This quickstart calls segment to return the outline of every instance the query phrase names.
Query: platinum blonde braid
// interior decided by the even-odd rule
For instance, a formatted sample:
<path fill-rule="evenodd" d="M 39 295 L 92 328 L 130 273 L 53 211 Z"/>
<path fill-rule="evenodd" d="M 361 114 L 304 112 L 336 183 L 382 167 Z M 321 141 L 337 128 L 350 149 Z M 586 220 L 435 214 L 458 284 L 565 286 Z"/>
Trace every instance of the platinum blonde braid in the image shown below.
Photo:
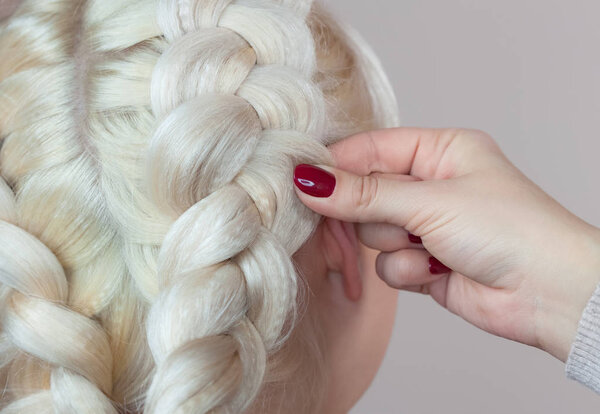
<path fill-rule="evenodd" d="M 151 94 L 153 111 L 160 122 L 147 151 L 147 177 L 151 198 L 162 212 L 176 219 L 164 239 L 158 258 L 159 295 L 151 308 L 147 322 L 148 342 L 158 368 L 148 391 L 145 412 L 149 414 L 170 413 L 243 412 L 252 404 L 263 384 L 268 356 L 280 349 L 296 325 L 306 291 L 290 257 L 310 237 L 320 218 L 300 204 L 289 181 L 295 164 L 304 161 L 332 163 L 324 144 L 325 104 L 321 90 L 311 81 L 316 69 L 315 44 L 305 20 L 311 1 L 227 0 L 197 1 L 159 1 L 158 22 L 169 44 L 153 71 Z"/>
<path fill-rule="evenodd" d="M 19 399 L 1 410 L 1 414 L 54 412 L 67 413 L 90 412 L 116 414 L 117 410 L 107 396 L 112 390 L 112 355 L 106 333 L 98 323 L 66 307 L 68 291 L 67 279 L 61 265 L 53 253 L 39 240 L 16 225 L 15 203 L 12 189 L 0 178 L 0 281 L 8 294 L 4 298 L 1 309 L 3 334 L 1 339 L 4 356 L 10 356 L 2 360 L 2 366 L 16 357 L 16 351 L 26 352 L 30 356 L 51 364 L 50 389 L 36 392 Z"/>
<path fill-rule="evenodd" d="M 352 132 L 397 124 L 395 101 L 388 82 L 372 54 L 310 1 L 23 0 L 13 17 L 0 22 L 0 375 L 4 389 L 0 399 L 0 413 L 116 413 L 125 413 L 268 412 L 314 413 L 325 386 L 324 345 L 318 341 L 319 322 L 318 307 L 308 307 L 307 280 L 289 257 L 313 234 L 319 219 L 296 199 L 291 178 L 294 166 L 301 162 L 332 164 L 325 146 Z"/>
<path fill-rule="evenodd" d="M 94 142 L 108 126 L 98 112 L 89 111 L 88 75 L 91 71 L 85 35 L 85 2 L 80 0 L 61 0 L 43 1 L 25 0 L 14 16 L 2 24 L 0 31 L 0 167 L 2 175 L 0 182 L 0 275 L 1 297 L 0 373 L 6 384 L 0 403 L 3 413 L 115 414 L 119 412 L 109 397 L 135 392 L 134 387 L 144 385 L 137 377 L 133 388 L 128 383 L 136 376 L 144 375 L 146 365 L 124 351 L 123 342 L 134 351 L 143 351 L 142 343 L 122 332 L 137 332 L 135 325 L 139 302 L 132 298 L 125 261 L 120 250 L 126 233 L 118 223 L 114 202 L 121 187 L 108 184 L 112 165 L 100 163 L 103 155 Z M 113 350 L 123 351 L 115 358 Z"/>

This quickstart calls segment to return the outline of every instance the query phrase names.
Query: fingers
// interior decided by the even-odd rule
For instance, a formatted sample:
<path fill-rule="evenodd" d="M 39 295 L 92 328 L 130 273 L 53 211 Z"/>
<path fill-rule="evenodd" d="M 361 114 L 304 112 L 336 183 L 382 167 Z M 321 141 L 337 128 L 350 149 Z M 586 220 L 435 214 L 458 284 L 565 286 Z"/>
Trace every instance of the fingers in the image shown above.
<path fill-rule="evenodd" d="M 424 180 L 440 178 L 448 178 L 469 172 L 482 165 L 480 158 L 487 152 L 500 152 L 499 148 L 490 136 L 482 131 L 466 129 L 450 128 L 444 129 L 403 127 L 363 132 L 344 139 L 328 146 L 336 162 L 336 167 L 360 175 L 368 175 L 373 172 L 411 175 Z"/>
<path fill-rule="evenodd" d="M 358 237 L 362 243 L 371 248 L 385 252 L 390 252 L 402 249 L 410 248 L 419 249 L 425 249 L 421 243 L 414 243 L 409 239 L 407 230 L 395 225 L 386 223 L 362 223 L 356 225 L 356 232 Z"/>
<path fill-rule="evenodd" d="M 489 332 L 506 337 L 505 331 L 510 328 L 512 321 L 510 316 L 503 314 L 496 322 L 488 316 L 492 314 L 498 314 L 498 310 L 514 306 L 514 299 L 511 295 L 497 289 L 479 283 L 455 271 L 436 275 L 430 275 L 423 271 L 423 251 L 403 250 L 393 254 L 382 253 L 377 257 L 377 261 L 383 268 L 381 278 L 390 286 L 407 291 L 430 295 L 438 304 L 476 326 Z"/>
<path fill-rule="evenodd" d="M 455 271 L 436 274 L 431 273 L 428 266 L 430 254 L 426 250 L 405 249 L 390 253 L 380 253 L 376 260 L 376 268 L 378 276 L 391 287 L 402 290 L 430 295 L 437 303 L 471 323 L 483 329 L 489 330 L 490 326 L 485 317 L 491 313 L 498 302 L 511 300 L 507 294 L 503 296 L 497 289 L 483 285 Z"/>
<path fill-rule="evenodd" d="M 390 287 L 407 290 L 418 291 L 422 291 L 422 286 L 430 284 L 448 275 L 451 272 L 436 274 L 432 274 L 429 269 L 429 261 L 430 253 L 423 249 L 404 249 L 389 253 L 383 252 L 378 255 L 376 261 L 376 272 Z"/>
<path fill-rule="evenodd" d="M 500 309 L 504 308 L 506 301 L 511 301 L 510 296 L 503 291 L 479 283 L 457 272 L 452 272 L 433 282 L 427 285 L 427 293 L 439 304 L 455 314 L 460 316 L 468 322 L 482 329 L 498 334 L 489 323 L 488 316 L 496 312 Z M 506 315 L 502 315 L 500 321 L 510 323 L 510 318 Z M 498 306 L 499 303 L 503 303 L 503 306 Z"/>
<path fill-rule="evenodd" d="M 482 322 L 477 316 L 478 312 L 474 309 L 486 309 L 489 296 L 494 289 L 480 284 L 455 271 L 449 271 L 435 274 L 430 271 L 430 254 L 427 250 L 410 248 L 392 252 L 381 252 L 376 259 L 376 271 L 379 277 L 392 288 L 418 293 L 430 295 L 437 303 L 474 324 L 481 327 Z"/>
<path fill-rule="evenodd" d="M 411 247 L 424 249 L 424 246 L 419 242 L 414 242 L 408 237 L 409 233 L 401 227 L 392 224 L 384 223 L 360 223 L 356 225 L 356 233 L 361 242 L 367 246 L 374 249 L 387 252 Z M 372 173 L 371 176 L 379 177 L 394 180 L 407 182 L 408 181 L 418 181 L 418 178 L 407 175 L 379 173 Z"/>
<path fill-rule="evenodd" d="M 358 223 L 370 222 L 395 224 L 402 227 L 426 205 L 437 192 L 438 181 L 405 181 L 388 179 L 377 176 L 362 176 L 343 170 L 327 166 L 312 166 L 300 163 L 295 170 L 294 177 L 295 189 L 298 196 L 304 204 L 319 214 L 349 222 Z"/>

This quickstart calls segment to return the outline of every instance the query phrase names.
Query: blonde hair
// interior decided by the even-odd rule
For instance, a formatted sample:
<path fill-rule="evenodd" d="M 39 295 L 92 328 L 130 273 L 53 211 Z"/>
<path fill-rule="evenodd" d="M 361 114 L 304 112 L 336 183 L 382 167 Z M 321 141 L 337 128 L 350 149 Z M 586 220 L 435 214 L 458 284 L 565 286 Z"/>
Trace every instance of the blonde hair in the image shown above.
<path fill-rule="evenodd" d="M 294 165 L 304 162 L 334 165 L 325 146 L 355 131 L 398 125 L 396 102 L 376 57 L 352 30 L 339 27 L 320 7 L 309 0 L 24 0 L 13 15 L 0 26 L 0 379 L 5 386 L 0 405 L 3 413 L 203 413 L 280 412 L 317 413 L 325 383 L 323 344 L 305 276 L 291 257 L 313 234 L 320 217 L 302 205 L 296 197 L 291 179 Z"/>

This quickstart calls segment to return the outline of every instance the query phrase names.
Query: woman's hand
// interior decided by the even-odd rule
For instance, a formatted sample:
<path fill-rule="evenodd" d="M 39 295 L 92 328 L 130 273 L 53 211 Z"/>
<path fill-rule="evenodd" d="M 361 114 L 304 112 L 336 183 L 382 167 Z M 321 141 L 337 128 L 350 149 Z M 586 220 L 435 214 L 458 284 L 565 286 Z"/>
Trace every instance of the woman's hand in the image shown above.
<path fill-rule="evenodd" d="M 357 232 L 363 244 L 381 251 L 376 262 L 378 275 L 391 287 L 430 294 L 436 302 L 480 328 L 497 335 L 541 348 L 563 361 L 567 359 L 583 309 L 600 280 L 600 231 L 568 211 L 531 181 L 509 161 L 489 135 L 478 130 L 397 128 L 363 133 L 339 141 L 330 147 L 338 168 L 320 166 L 334 175 L 335 179 L 320 176 L 303 166 L 297 166 L 294 179 L 299 197 L 306 206 L 323 215 L 345 221 L 358 223 Z M 421 237 L 422 243 L 409 241 L 408 232 Z"/>

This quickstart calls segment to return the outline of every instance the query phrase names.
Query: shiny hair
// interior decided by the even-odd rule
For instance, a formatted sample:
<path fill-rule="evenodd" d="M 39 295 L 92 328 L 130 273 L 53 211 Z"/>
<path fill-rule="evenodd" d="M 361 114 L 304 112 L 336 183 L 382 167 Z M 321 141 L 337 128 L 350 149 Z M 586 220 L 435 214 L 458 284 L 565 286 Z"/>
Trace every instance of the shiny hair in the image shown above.
<path fill-rule="evenodd" d="M 351 29 L 341 27 L 311 0 L 24 0 L 10 18 L 0 22 L 0 379 L 5 386 L 1 401 L 2 413 L 202 413 L 281 412 L 316 413 L 323 398 L 325 354 L 306 279 L 291 257 L 313 234 L 320 217 L 297 200 L 292 183 L 293 167 L 299 163 L 334 164 L 326 146 L 349 134 L 367 129 L 397 126 L 397 107 L 391 88 L 374 54 Z"/>

